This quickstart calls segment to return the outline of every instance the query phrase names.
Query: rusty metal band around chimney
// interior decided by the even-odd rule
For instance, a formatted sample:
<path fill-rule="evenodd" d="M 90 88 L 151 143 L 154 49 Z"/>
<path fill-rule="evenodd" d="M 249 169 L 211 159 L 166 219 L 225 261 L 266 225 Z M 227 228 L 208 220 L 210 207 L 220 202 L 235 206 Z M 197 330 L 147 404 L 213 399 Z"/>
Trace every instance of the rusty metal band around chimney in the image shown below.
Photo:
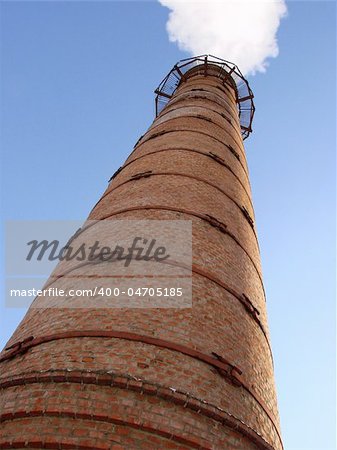
<path fill-rule="evenodd" d="M 246 176 L 247 180 L 249 180 L 249 178 L 247 170 L 243 163 L 242 163 L 240 155 L 226 142 L 219 139 L 207 133 L 198 130 L 184 129 L 178 128 L 180 129 L 170 130 L 159 132 L 149 137 L 150 138 L 143 141 L 142 141 L 136 146 L 129 156 L 129 157 L 133 155 L 135 152 L 137 150 L 145 143 L 149 140 L 156 138 L 165 134 L 185 132 L 198 133 L 206 136 L 219 143 L 225 147 L 233 153 L 233 154 L 238 160 L 238 161 Z"/>
<path fill-rule="evenodd" d="M 103 331 L 101 330 L 74 330 L 35 338 L 31 336 L 10 346 L 5 349 L 9 352 L 0 358 L 0 363 L 7 360 L 11 359 L 16 356 L 26 353 L 29 349 L 52 341 L 64 339 L 89 337 L 106 338 L 114 338 L 140 342 L 178 352 L 199 360 L 214 367 L 222 373 L 220 374 L 232 380 L 234 384 L 238 386 L 242 384 L 241 376 L 242 372 L 240 369 L 222 357 L 221 358 L 213 357 L 183 345 L 165 340 L 130 332 L 114 330 Z"/>
<path fill-rule="evenodd" d="M 184 118 L 189 118 L 203 120 L 211 123 L 215 126 L 221 129 L 221 131 L 224 131 L 222 127 L 222 126 L 215 122 L 210 118 L 206 117 L 201 114 L 193 114 L 189 113 L 191 114 L 184 114 Z M 162 125 L 172 121 L 178 120 L 181 118 L 177 117 L 173 117 L 168 119 L 167 119 L 157 124 L 152 125 L 148 131 L 147 134 L 149 134 L 154 130 Z M 238 133 L 236 128 L 230 120 L 230 119 L 223 115 L 221 116 L 226 119 L 227 119 L 227 121 L 233 129 L 236 135 L 239 140 L 238 140 L 232 136 L 231 136 L 234 142 L 240 147 L 240 143 L 241 135 Z M 170 110 L 175 112 L 175 109 Z M 146 139 L 143 141 L 145 142 L 148 140 Z M 168 111 L 167 114 L 169 113 Z M 163 116 L 165 115 L 164 113 Z"/>
<path fill-rule="evenodd" d="M 204 89 L 192 89 L 188 92 L 184 92 L 180 94 L 176 94 L 175 98 L 170 100 L 170 104 L 165 109 L 158 117 L 162 118 L 166 114 L 173 110 L 176 110 L 188 106 L 180 106 L 173 108 L 171 106 L 175 106 L 183 101 L 185 102 L 191 100 L 204 100 L 208 101 L 213 104 L 214 103 L 219 106 L 229 114 L 233 116 L 237 111 L 228 103 L 224 103 L 222 98 L 217 94 L 215 92 Z M 208 106 L 202 105 L 197 105 L 198 108 L 206 109 L 206 110 L 214 112 L 221 115 L 223 114 Z M 218 101 L 218 98 L 221 98 L 221 101 Z M 235 120 L 232 116 L 231 120 Z"/>
<path fill-rule="evenodd" d="M 250 299 L 244 293 L 240 294 L 212 274 L 197 266 L 193 263 L 192 269 L 192 273 L 195 273 L 209 280 L 228 292 L 242 304 L 245 309 L 257 324 L 261 330 L 265 338 L 270 352 L 272 362 L 273 364 L 273 357 L 271 348 L 269 340 L 266 332 L 264 327 L 259 318 L 260 312 L 254 305 Z M 87 262 L 79 264 L 75 267 L 68 270 L 60 275 L 53 277 L 50 282 L 45 285 L 45 290 L 54 284 L 55 282 L 64 277 L 69 277 L 68 275 L 73 271 L 88 265 L 98 264 L 102 262 L 99 261 L 97 262 Z M 96 275 L 86 275 L 82 277 L 88 278 L 92 277 L 95 278 L 101 278 Z M 162 264 L 173 264 L 172 261 L 163 261 Z M 72 278 L 82 278 L 78 275 L 76 275 Z M 175 265 L 184 268 L 181 264 L 174 264 Z M 111 277 L 109 278 L 120 278 L 120 276 Z M 132 275 L 131 278 L 134 278 L 138 276 Z M 141 277 L 145 277 L 142 274 Z M 24 341 L 20 342 L 24 344 Z"/>
<path fill-rule="evenodd" d="M 114 216 L 120 214 L 132 211 L 143 210 L 157 210 L 177 212 L 196 217 L 210 223 L 213 227 L 215 222 L 211 220 L 211 216 L 207 214 L 203 214 L 182 208 L 176 208 L 168 206 L 156 205 L 142 205 L 140 206 L 131 207 L 115 211 L 105 216 L 99 218 L 99 220 L 104 220 Z M 265 298 L 265 292 L 262 277 L 253 259 L 250 255 L 248 251 L 245 249 L 236 236 L 234 236 L 231 232 L 227 230 L 227 226 L 223 223 L 224 227 L 216 227 L 222 232 L 227 235 L 236 242 L 239 247 L 243 250 L 252 263 L 260 280 L 263 291 Z M 215 220 L 220 223 L 216 218 Z M 83 228 L 83 232 L 84 230 L 87 228 Z"/>
<path fill-rule="evenodd" d="M 273 450 L 273 448 L 259 433 L 244 422 L 225 410 L 206 401 L 198 398 L 189 393 L 170 387 L 168 387 L 142 379 L 119 373 L 99 371 L 57 370 L 51 369 L 51 370 L 40 372 L 29 372 L 18 378 L 5 380 L 0 380 L 0 389 L 36 383 L 71 383 L 90 384 L 104 386 L 108 386 L 131 390 L 139 393 L 158 397 L 182 406 L 206 417 L 210 418 L 223 424 L 245 436 L 264 450 Z M 0 416 L 0 422 L 14 419 L 13 414 L 10 413 Z M 76 413 L 76 418 L 80 418 Z"/>
<path fill-rule="evenodd" d="M 138 156 L 127 162 L 122 166 L 117 169 L 108 181 L 110 183 L 120 173 L 127 167 L 133 163 L 141 159 L 151 155 L 155 155 L 164 152 L 173 152 L 177 151 L 190 152 L 196 153 L 207 157 L 212 159 L 218 163 L 223 166 L 229 171 L 230 171 L 240 184 L 245 192 L 247 196 L 247 200 L 249 201 L 250 205 L 253 209 L 252 201 L 248 192 L 246 188 L 242 182 L 240 178 L 231 167 L 222 157 L 211 151 L 206 152 L 199 150 L 180 147 L 178 148 L 170 148 L 157 150 L 146 153 Z M 103 198 L 107 195 L 109 191 L 108 191 L 101 197 Z M 231 152 L 233 149 L 229 146 L 227 146 Z M 95 206 L 99 203 L 100 199 L 95 205 Z"/>
<path fill-rule="evenodd" d="M 157 127 L 153 127 L 147 134 L 145 139 L 143 138 L 137 145 L 134 149 L 131 155 L 145 143 L 153 139 L 166 134 L 174 133 L 187 132 L 200 134 L 212 139 L 213 140 L 225 146 L 228 146 L 227 142 L 214 136 L 214 135 L 207 133 L 204 131 L 188 128 L 180 127 L 182 128 L 171 130 L 165 130 L 156 132 L 152 134 L 151 135 L 151 131 Z M 241 152 L 240 154 L 240 163 L 247 175 L 248 178 L 248 175 L 247 170 L 241 161 Z M 239 146 L 237 142 L 235 143 Z"/>
<path fill-rule="evenodd" d="M 212 366 L 218 370 L 219 374 L 232 383 L 234 386 L 241 387 L 252 396 L 264 411 L 273 424 L 274 428 L 278 433 L 278 429 L 272 414 L 266 404 L 254 390 L 246 385 L 243 379 L 242 372 L 239 368 L 229 362 L 219 354 L 213 357 L 183 345 L 168 341 L 134 333 L 115 330 L 104 331 L 100 330 L 81 330 L 83 331 L 74 330 L 35 338 L 31 336 L 20 342 L 15 343 L 6 349 L 11 351 L 0 358 L 0 363 L 19 355 L 23 354 L 32 348 L 43 344 L 58 340 L 74 338 L 112 338 L 123 339 L 147 344 L 156 346 L 181 353 L 201 361 Z"/>
<path fill-rule="evenodd" d="M 260 313 L 246 294 L 240 294 L 212 274 L 193 264 L 192 267 L 192 273 L 195 273 L 209 280 L 228 292 L 242 304 L 245 309 L 258 325 L 262 332 L 266 340 L 270 353 L 272 362 L 273 364 L 273 355 L 268 337 L 264 327 L 259 318 Z M 68 277 L 73 271 L 88 265 L 100 264 L 102 261 L 92 261 L 91 263 L 87 262 L 81 263 L 57 276 L 56 275 L 45 285 L 45 289 L 49 288 L 55 282 L 64 277 Z M 161 262 L 163 264 L 174 265 L 179 267 L 188 269 L 189 268 L 175 262 L 166 260 Z M 100 276 L 94 275 L 86 275 L 82 277 L 88 278 L 92 277 L 95 278 L 100 278 Z M 72 278 L 82 278 L 78 274 Z M 120 276 L 111 277 L 109 278 L 120 278 Z M 131 278 L 137 277 L 136 275 L 132 275 Z M 140 276 L 144 278 L 144 275 Z M 184 278 L 187 276 L 181 276 Z"/>
<path fill-rule="evenodd" d="M 236 112 L 230 107 L 230 111 L 221 104 L 221 108 L 225 110 L 226 114 L 222 112 L 204 105 L 196 105 L 192 102 L 193 103 L 189 105 L 185 102 L 191 98 L 194 99 L 199 97 L 195 95 L 191 97 L 183 97 L 182 93 L 181 96 L 178 95 L 162 113 L 157 117 L 161 119 L 172 112 L 172 111 L 176 112 L 177 110 L 184 109 L 191 106 L 195 108 L 201 109 L 206 111 L 211 112 L 223 118 L 234 127 L 233 122 L 236 118 L 229 117 L 227 114 L 232 114 Z M 179 104 L 184 99 L 184 106 L 175 106 L 177 102 Z M 206 97 L 201 97 L 203 99 Z"/>
<path fill-rule="evenodd" d="M 88 420 L 124 426 L 143 431 L 169 439 L 194 449 L 205 450 L 212 450 L 201 445 L 194 441 L 172 433 L 163 430 L 127 420 L 123 420 L 119 418 L 115 418 L 110 416 L 87 413 L 79 413 L 71 411 L 62 411 L 34 410 L 30 411 L 23 410 L 10 414 L 0 415 L 0 423 L 10 420 L 37 417 L 55 417 Z M 54 442 L 49 440 L 47 441 L 36 441 L 30 442 L 24 441 L 21 447 L 22 441 L 17 441 L 0 444 L 0 448 L 16 448 L 55 449 L 98 450 L 106 450 L 106 447 L 96 447 L 65 443 Z"/>
<path fill-rule="evenodd" d="M 154 176 L 177 176 L 192 179 L 205 184 L 214 188 L 223 194 L 237 206 L 247 220 L 252 229 L 255 236 L 257 245 L 258 245 L 258 242 L 253 220 L 250 215 L 248 211 L 244 206 L 239 204 L 234 198 L 221 188 L 215 184 L 209 181 L 194 175 L 189 174 L 185 174 L 173 171 L 171 172 L 154 172 L 150 170 L 149 171 L 137 173 L 133 175 L 128 179 L 118 184 L 112 188 L 102 196 L 100 200 L 96 203 L 95 207 L 106 197 L 119 188 L 128 183 L 137 180 L 144 178 L 148 178 Z M 210 158 L 216 159 L 215 154 L 210 154 Z"/>

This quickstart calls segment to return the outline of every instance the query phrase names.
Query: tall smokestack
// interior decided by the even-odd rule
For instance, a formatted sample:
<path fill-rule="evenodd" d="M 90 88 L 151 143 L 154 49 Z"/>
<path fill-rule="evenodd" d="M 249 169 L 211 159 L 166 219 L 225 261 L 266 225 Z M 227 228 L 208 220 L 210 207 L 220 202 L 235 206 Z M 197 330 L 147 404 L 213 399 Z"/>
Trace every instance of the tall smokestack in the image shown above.
<path fill-rule="evenodd" d="M 189 449 L 282 450 L 264 292 L 248 172 L 243 140 L 249 135 L 254 112 L 253 95 L 237 66 L 217 58 L 205 55 L 180 61 L 156 89 L 156 118 L 146 133 L 138 142 L 124 165 L 112 179 L 107 189 L 90 214 L 89 219 L 176 219 L 193 221 L 193 304 L 191 308 L 95 309 L 89 310 L 62 308 L 30 309 L 1 354 L 1 426 L 0 448 L 102 449 Z M 62 278 L 54 284 L 62 287 Z"/>

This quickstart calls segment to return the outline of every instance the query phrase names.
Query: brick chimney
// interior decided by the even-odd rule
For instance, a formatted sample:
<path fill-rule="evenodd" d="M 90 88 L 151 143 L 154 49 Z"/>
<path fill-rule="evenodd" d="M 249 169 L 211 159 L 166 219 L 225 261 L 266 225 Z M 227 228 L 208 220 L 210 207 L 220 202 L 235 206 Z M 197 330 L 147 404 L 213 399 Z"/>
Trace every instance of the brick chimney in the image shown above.
<path fill-rule="evenodd" d="M 107 189 L 90 214 L 89 219 L 174 219 L 193 221 L 193 304 L 191 308 L 95 309 L 72 309 L 66 308 L 30 309 L 0 356 L 0 403 L 1 419 L 0 448 L 71 449 L 181 449 L 282 450 L 273 372 L 273 363 L 267 322 L 265 298 L 247 164 L 243 140 L 249 135 L 254 111 L 253 94 L 236 65 L 210 56 L 202 56 L 181 61 L 171 71 L 156 91 L 156 118 L 146 133 L 141 137 L 124 165 L 112 178 Z"/>

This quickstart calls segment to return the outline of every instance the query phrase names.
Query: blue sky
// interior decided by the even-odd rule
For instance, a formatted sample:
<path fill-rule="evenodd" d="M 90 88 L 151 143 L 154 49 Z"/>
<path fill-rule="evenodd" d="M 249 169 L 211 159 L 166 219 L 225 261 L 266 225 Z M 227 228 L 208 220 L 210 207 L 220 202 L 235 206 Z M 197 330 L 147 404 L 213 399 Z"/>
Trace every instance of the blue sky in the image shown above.
<path fill-rule="evenodd" d="M 282 23 L 278 33 L 280 56 L 270 61 L 268 72 L 248 78 L 257 100 L 254 132 L 246 142 L 262 257 L 276 372 L 276 378 L 285 450 L 331 450 L 335 448 L 335 192 L 336 98 L 336 2 L 292 1 L 288 3 L 288 16 Z M 137 139 L 148 128 L 154 117 L 154 90 L 174 63 L 188 55 L 169 42 L 165 29 L 168 11 L 155 1 L 136 2 L 1 2 L 1 89 L 2 219 L 84 219 L 107 185 L 108 178 L 124 161 Z M 25 310 L 5 308 L 0 306 L 0 345 L 4 345 L 23 316 Z"/>

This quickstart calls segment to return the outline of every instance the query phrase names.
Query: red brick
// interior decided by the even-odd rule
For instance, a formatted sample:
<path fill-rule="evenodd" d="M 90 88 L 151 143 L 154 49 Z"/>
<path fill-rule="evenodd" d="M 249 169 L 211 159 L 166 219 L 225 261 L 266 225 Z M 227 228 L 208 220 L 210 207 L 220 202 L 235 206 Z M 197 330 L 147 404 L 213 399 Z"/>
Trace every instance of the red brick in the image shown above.
<path fill-rule="evenodd" d="M 187 80 L 181 83 L 169 103 L 135 147 L 122 171 L 115 177 L 91 212 L 89 219 L 111 218 L 137 220 L 158 219 L 191 221 L 193 226 L 193 308 L 85 309 L 51 308 L 41 311 L 31 308 L 11 339 L 11 345 L 31 335 L 39 337 L 60 333 L 84 330 L 108 331 L 115 330 L 138 334 L 178 344 L 212 358 L 213 351 L 243 370 L 242 378 L 247 387 L 253 386 L 263 404 L 267 404 L 270 411 L 266 412 L 247 389 L 233 385 L 211 364 L 182 352 L 127 339 L 81 337 L 56 340 L 39 345 L 16 357 L 0 363 L 6 376 L 0 395 L 0 407 L 4 412 L 0 442 L 0 448 L 5 448 L 11 440 L 23 448 L 25 442 L 42 441 L 35 446 L 43 449 L 43 441 L 52 448 L 59 448 L 145 449 L 226 448 L 233 450 L 282 449 L 274 423 L 279 425 L 259 250 L 256 232 L 243 212 L 242 205 L 254 217 L 245 151 L 240 131 L 235 92 L 229 82 L 224 86 L 217 70 L 209 66 L 207 76 L 196 74 L 197 68 L 187 73 Z M 259 323 L 242 303 L 243 293 L 259 311 Z M 53 280 L 53 287 L 66 288 L 70 280 L 59 278 Z M 152 176 L 130 181 L 133 175 L 152 170 Z M 63 262 L 60 267 L 69 268 L 73 262 Z M 28 417 L 35 411 L 40 411 L 37 417 Z M 11 414 L 17 415 L 21 420 L 12 420 Z M 266 446 L 259 436 L 271 446 Z"/>

